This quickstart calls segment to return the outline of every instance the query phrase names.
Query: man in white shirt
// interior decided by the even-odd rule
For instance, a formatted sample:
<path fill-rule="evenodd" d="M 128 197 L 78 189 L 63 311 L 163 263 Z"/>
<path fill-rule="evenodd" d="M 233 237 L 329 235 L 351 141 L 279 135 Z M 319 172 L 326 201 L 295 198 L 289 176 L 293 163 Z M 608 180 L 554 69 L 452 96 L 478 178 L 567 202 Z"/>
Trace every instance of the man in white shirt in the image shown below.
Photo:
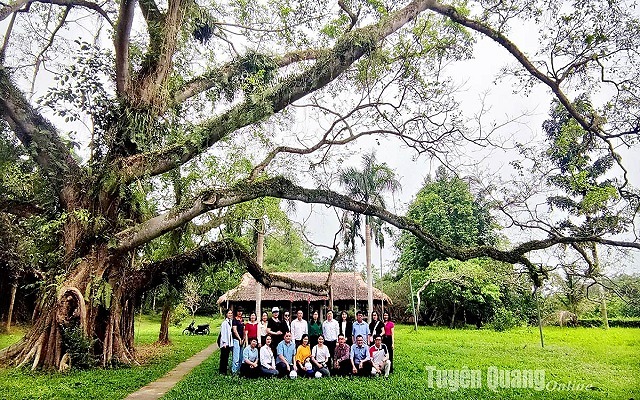
<path fill-rule="evenodd" d="M 302 335 L 308 334 L 308 325 L 307 321 L 303 319 L 303 311 L 298 309 L 297 314 L 297 318 L 293 320 L 290 324 L 291 328 L 291 332 L 295 342 L 296 348 L 301 344 Z"/>
<path fill-rule="evenodd" d="M 383 372 L 385 377 L 388 377 L 391 365 L 391 361 L 389 359 L 389 353 L 386 345 L 382 343 L 382 339 L 380 335 L 376 335 L 374 339 L 374 345 L 369 348 L 369 352 L 371 360 L 373 367 L 371 371 L 372 376 L 380 376 Z"/>
<path fill-rule="evenodd" d="M 333 313 L 330 309 L 327 313 L 327 319 L 323 322 L 322 327 L 324 339 L 324 343 L 328 348 L 331 355 L 334 354 L 340 329 L 338 321 L 333 318 Z"/>

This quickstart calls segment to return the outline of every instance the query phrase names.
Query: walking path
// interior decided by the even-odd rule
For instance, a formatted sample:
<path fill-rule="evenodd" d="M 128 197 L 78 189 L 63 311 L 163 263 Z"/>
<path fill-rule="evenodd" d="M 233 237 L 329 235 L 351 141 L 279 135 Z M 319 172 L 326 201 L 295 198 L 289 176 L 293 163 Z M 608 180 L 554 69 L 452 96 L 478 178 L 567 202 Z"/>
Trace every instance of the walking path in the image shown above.
<path fill-rule="evenodd" d="M 218 346 L 214 343 L 177 366 L 161 378 L 153 382 L 152 382 L 126 397 L 125 400 L 155 400 L 160 398 L 181 380 L 187 374 L 195 367 L 201 363 L 210 356 L 213 352 L 217 350 Z"/>

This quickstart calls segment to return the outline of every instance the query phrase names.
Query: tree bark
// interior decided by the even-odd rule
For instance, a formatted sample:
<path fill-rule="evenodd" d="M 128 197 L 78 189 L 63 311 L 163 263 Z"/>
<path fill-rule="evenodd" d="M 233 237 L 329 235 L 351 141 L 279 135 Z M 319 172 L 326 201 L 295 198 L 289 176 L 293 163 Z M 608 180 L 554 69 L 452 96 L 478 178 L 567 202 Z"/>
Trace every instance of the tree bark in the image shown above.
<path fill-rule="evenodd" d="M 371 322 L 372 320 L 373 304 L 373 279 L 371 263 L 371 227 L 369 223 L 365 223 L 365 246 L 366 258 L 367 280 L 368 311 L 368 321 Z"/>
<path fill-rule="evenodd" d="M 14 282 L 11 287 L 10 300 L 7 319 L 6 325 L 6 329 L 7 333 L 10 333 L 12 321 L 12 317 L 15 301 L 17 289 L 17 282 Z"/>
<path fill-rule="evenodd" d="M 157 343 L 161 345 L 167 345 L 171 343 L 169 337 L 169 327 L 171 311 L 172 305 L 171 307 L 171 302 L 168 295 L 164 302 L 163 307 L 159 337 Z"/>

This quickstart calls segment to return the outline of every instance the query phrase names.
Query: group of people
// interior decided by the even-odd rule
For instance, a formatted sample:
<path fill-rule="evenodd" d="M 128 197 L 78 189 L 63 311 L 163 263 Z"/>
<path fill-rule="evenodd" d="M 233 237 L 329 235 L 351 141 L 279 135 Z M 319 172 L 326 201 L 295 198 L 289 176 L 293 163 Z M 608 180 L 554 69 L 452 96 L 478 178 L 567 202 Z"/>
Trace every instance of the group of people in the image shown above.
<path fill-rule="evenodd" d="M 231 372 L 248 378 L 267 377 L 328 377 L 332 375 L 343 376 L 387 376 L 393 371 L 394 325 L 385 311 L 382 321 L 375 310 L 372 314 L 372 320 L 367 324 L 361 311 L 356 312 L 356 321 L 351 321 L 346 311 L 342 311 L 339 319 L 333 319 L 333 312 L 329 310 L 325 321 L 320 321 L 317 311 L 313 313 L 310 321 L 306 321 L 302 310 L 296 311 L 296 318 L 292 320 L 288 311 L 284 311 L 284 318 L 280 320 L 280 309 L 273 306 L 271 319 L 265 311 L 258 322 L 256 313 L 251 313 L 248 322 L 244 321 L 243 310 L 239 306 L 236 310 L 235 318 L 231 309 L 227 310 L 220 331 L 220 374 L 228 374 L 230 354 L 232 357 Z"/>

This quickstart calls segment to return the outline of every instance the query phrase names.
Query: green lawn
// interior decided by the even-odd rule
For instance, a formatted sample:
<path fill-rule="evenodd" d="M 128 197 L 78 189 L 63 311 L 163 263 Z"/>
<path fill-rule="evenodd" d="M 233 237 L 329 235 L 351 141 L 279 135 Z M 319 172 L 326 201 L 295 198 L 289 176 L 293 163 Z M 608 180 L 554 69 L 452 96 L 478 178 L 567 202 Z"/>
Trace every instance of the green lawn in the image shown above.
<path fill-rule="evenodd" d="M 230 398 L 234 400 L 277 397 L 281 399 L 342 399 L 391 398 L 415 400 L 425 398 L 443 399 L 448 398 L 526 398 L 579 399 L 600 398 L 623 399 L 640 398 L 640 329 L 614 328 L 606 331 L 598 328 L 545 328 L 545 349 L 540 348 L 538 332 L 536 328 L 521 328 L 501 333 L 488 330 L 455 330 L 421 327 L 416 333 L 410 326 L 398 326 L 397 331 L 396 354 L 396 371 L 389 379 L 335 378 L 320 380 L 263 380 L 249 381 L 234 377 L 218 376 L 218 353 L 207 360 L 164 397 L 170 399 Z M 137 348 L 152 360 L 142 367 L 72 372 L 64 375 L 0 368 L 0 399 L 119 399 L 163 375 L 177 364 L 216 340 L 216 335 L 183 337 L 178 328 L 172 328 L 171 333 L 174 344 L 166 349 L 151 346 L 157 335 L 158 321 L 144 318 L 136 327 Z M 505 389 L 491 385 L 487 374 L 496 370 L 544 370 L 544 383 L 545 388 L 553 389 L 562 384 L 585 388 L 581 390 L 567 390 Z M 427 369 L 430 365 L 438 370 L 480 370 L 480 388 L 451 388 L 448 382 L 438 382 L 435 371 L 430 382 Z M 16 341 L 18 336 L 0 335 L 0 346 Z M 217 330 L 219 320 L 211 324 Z M 447 385 L 438 388 L 438 383 Z"/>
<path fill-rule="evenodd" d="M 99 369 L 88 371 L 74 371 L 64 374 L 37 372 L 31 372 L 26 369 L 17 370 L 13 368 L 5 369 L 0 368 L 0 400 L 25 399 L 120 399 L 148 383 L 161 377 L 181 362 L 216 341 L 218 321 L 214 321 L 210 318 L 198 317 L 196 323 L 211 323 L 215 331 L 208 336 L 181 336 L 182 328 L 170 328 L 171 346 L 158 347 L 153 345 L 157 338 L 159 329 L 159 318 L 136 317 L 136 348 L 146 361 L 145 365 L 138 367 L 111 369 Z M 18 340 L 24 332 L 17 330 L 11 335 L 0 335 L 0 347 L 4 347 Z"/>
<path fill-rule="evenodd" d="M 281 399 L 299 398 L 312 399 L 371 399 L 476 398 L 533 398 L 576 399 L 595 398 L 628 399 L 640 397 L 640 329 L 614 328 L 607 331 L 596 328 L 545 328 L 545 349 L 540 348 L 538 332 L 536 328 L 521 328 L 506 332 L 496 332 L 488 330 L 453 330 L 421 327 L 416 333 L 410 326 L 397 327 L 396 356 L 396 371 L 389 379 L 333 378 L 326 380 L 265 380 L 249 381 L 234 377 L 219 376 L 217 372 L 218 358 L 217 353 L 199 367 L 164 397 L 172 399 L 231 398 L 235 400 L 277 397 Z M 544 379 L 536 382 L 543 390 L 539 391 L 534 388 L 508 389 L 496 387 L 500 382 L 488 381 L 488 374 L 498 370 L 519 370 L 544 370 Z M 439 370 L 445 369 L 460 370 L 466 368 L 480 371 L 480 388 L 466 389 L 446 386 L 438 388 L 435 371 L 430 384 L 427 366 L 432 366 Z M 581 390 L 558 390 L 561 384 L 585 388 Z"/>

